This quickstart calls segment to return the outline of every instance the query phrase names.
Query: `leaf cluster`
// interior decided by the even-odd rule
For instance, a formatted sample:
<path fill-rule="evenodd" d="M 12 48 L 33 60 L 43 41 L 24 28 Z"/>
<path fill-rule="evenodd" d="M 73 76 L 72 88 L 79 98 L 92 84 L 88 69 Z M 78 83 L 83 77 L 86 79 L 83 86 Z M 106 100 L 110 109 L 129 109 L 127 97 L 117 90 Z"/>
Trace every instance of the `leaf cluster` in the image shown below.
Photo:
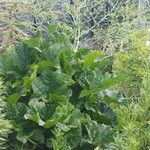
<path fill-rule="evenodd" d="M 99 51 L 91 51 L 87 49 L 82 49 L 75 53 L 72 48 L 68 38 L 57 26 L 51 25 L 49 28 L 49 35 L 45 38 L 40 34 L 16 45 L 12 47 L 6 52 L 0 55 L 0 76 L 4 78 L 6 89 L 6 101 L 7 105 L 6 110 L 6 115 L 7 119 L 11 120 L 15 129 L 11 135 L 9 144 L 11 149 L 17 149 L 17 146 L 26 149 L 38 149 L 42 150 L 51 149 L 57 150 L 84 149 L 93 149 L 98 146 L 102 148 L 105 148 L 107 144 L 113 141 L 113 128 L 117 122 L 117 117 L 111 106 L 113 104 L 119 104 L 120 100 L 118 93 L 114 93 L 110 88 L 123 80 L 123 76 L 116 76 L 112 74 L 112 58 Z"/>

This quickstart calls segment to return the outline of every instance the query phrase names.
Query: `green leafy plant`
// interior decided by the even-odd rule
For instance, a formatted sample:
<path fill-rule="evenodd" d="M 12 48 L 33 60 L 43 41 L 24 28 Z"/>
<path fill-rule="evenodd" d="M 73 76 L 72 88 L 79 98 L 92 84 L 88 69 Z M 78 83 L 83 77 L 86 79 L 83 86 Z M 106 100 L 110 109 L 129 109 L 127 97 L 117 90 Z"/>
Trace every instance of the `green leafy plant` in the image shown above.
<path fill-rule="evenodd" d="M 42 150 L 51 149 L 57 150 L 86 149 L 93 149 L 98 146 L 102 148 L 105 148 L 107 144 L 113 141 L 113 128 L 117 122 L 117 117 L 111 106 L 112 103 L 119 103 L 119 98 L 109 88 L 115 85 L 119 82 L 123 80 L 122 76 L 116 76 L 110 72 L 112 72 L 112 61 L 111 57 L 106 55 L 99 51 L 91 51 L 87 49 L 82 49 L 75 53 L 72 48 L 68 38 L 57 27 L 52 25 L 49 29 L 50 31 L 49 35 L 46 39 L 41 36 L 34 37 L 16 45 L 6 52 L 0 55 L 0 76 L 4 78 L 6 89 L 7 104 L 6 111 L 7 118 L 12 121 L 15 129 L 11 136 L 10 143 L 10 149 L 17 149 L 17 146 L 23 149 L 38 149 Z"/>

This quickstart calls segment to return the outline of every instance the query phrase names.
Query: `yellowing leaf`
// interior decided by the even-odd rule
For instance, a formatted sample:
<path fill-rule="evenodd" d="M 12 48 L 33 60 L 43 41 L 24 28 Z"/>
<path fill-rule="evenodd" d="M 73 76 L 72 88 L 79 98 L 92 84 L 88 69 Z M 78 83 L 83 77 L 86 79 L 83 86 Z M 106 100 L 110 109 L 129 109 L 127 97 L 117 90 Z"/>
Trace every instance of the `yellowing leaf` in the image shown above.
<path fill-rule="evenodd" d="M 12 105 L 11 106 L 16 104 L 19 99 L 20 99 L 21 95 L 18 93 L 14 93 L 14 94 L 9 96 L 7 99 L 8 104 Z"/>
<path fill-rule="evenodd" d="M 50 128 L 55 125 L 58 121 L 60 119 L 56 118 L 55 119 L 47 120 L 44 125 L 44 128 L 48 129 L 49 128 Z"/>

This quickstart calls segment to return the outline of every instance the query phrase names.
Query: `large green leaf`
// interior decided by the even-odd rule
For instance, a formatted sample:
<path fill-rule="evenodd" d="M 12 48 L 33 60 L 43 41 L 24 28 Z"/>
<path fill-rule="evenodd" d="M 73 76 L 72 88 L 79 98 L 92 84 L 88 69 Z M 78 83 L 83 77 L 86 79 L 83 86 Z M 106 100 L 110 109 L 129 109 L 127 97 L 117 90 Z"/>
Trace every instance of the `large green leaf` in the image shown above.
<path fill-rule="evenodd" d="M 57 107 L 55 111 L 55 112 L 51 118 L 52 119 L 47 120 L 44 125 L 45 128 L 49 128 L 55 125 L 57 125 L 55 124 L 62 120 L 66 119 L 71 112 L 74 108 L 74 106 L 70 103 L 67 102 L 66 105 L 62 104 L 62 105 Z"/>
<path fill-rule="evenodd" d="M 35 61 L 36 57 L 36 52 L 22 43 L 19 43 L 17 46 L 13 47 L 7 52 L 3 53 L 5 54 L 0 55 L 0 73 L 1 75 L 6 77 L 10 79 L 18 79 L 19 77 L 23 77 L 28 71 L 29 68 L 28 68 L 30 64 L 31 64 Z"/>
<path fill-rule="evenodd" d="M 100 104 L 99 102 L 98 108 L 99 106 L 100 115 L 102 119 L 101 120 L 100 122 L 104 123 L 108 125 L 111 124 L 112 125 L 116 125 L 117 123 L 117 117 L 115 113 L 111 107 L 102 102 Z"/>
<path fill-rule="evenodd" d="M 14 94 L 9 96 L 7 99 L 7 103 L 11 106 L 12 106 L 16 105 L 17 101 L 21 98 L 21 95 L 18 93 L 14 93 Z"/>
<path fill-rule="evenodd" d="M 40 114 L 42 110 L 45 106 L 45 103 L 40 101 L 40 99 L 39 99 L 33 98 L 35 99 L 31 99 L 29 103 L 28 102 L 29 108 L 27 110 L 26 114 L 24 116 L 25 119 L 28 119 L 33 121 L 37 123 L 41 126 L 43 126 L 45 124 L 43 120 L 41 119 Z"/>
<path fill-rule="evenodd" d="M 40 47 L 42 42 L 44 39 L 40 37 L 32 37 L 32 38 L 25 40 L 24 41 L 25 44 L 32 48 L 36 48 Z"/>
<path fill-rule="evenodd" d="M 112 129 L 108 126 L 103 124 L 99 125 L 96 121 L 91 121 L 93 120 L 88 119 L 88 121 L 86 125 L 85 124 L 86 128 L 86 131 L 87 129 L 88 135 L 89 137 L 88 142 L 96 146 L 98 146 L 103 149 L 107 144 L 108 143 L 112 141 L 113 141 L 113 133 Z"/>
<path fill-rule="evenodd" d="M 80 98 L 91 95 L 94 95 L 100 92 L 101 91 L 111 87 L 124 80 L 125 79 L 121 76 L 116 76 L 118 77 L 113 77 L 107 78 L 102 81 L 98 87 L 91 89 L 86 90 L 88 89 L 86 89 L 81 91 Z"/>
<path fill-rule="evenodd" d="M 26 76 L 23 78 L 23 87 L 27 89 L 31 89 L 32 88 L 31 83 L 32 83 L 32 79 L 30 77 Z"/>
<path fill-rule="evenodd" d="M 46 71 L 42 73 L 42 75 L 36 78 L 32 83 L 32 87 L 34 92 L 38 94 L 54 93 L 57 94 L 68 94 L 69 90 L 68 92 L 68 86 L 69 86 L 74 83 L 70 76 L 66 75 L 67 74 L 61 73 L 59 70 L 55 72 L 50 72 Z"/>
<path fill-rule="evenodd" d="M 44 125 L 43 127 L 47 129 L 52 127 L 52 126 L 56 125 L 56 124 L 59 120 L 59 118 L 54 118 L 56 119 L 47 120 Z"/>
<path fill-rule="evenodd" d="M 65 73 L 69 74 L 71 77 L 75 72 L 72 65 L 70 61 L 72 61 L 68 59 L 64 53 L 63 52 L 60 56 L 60 64 L 63 71 Z"/>
<path fill-rule="evenodd" d="M 38 72 L 41 72 L 45 70 L 53 70 L 54 68 L 53 63 L 52 62 L 47 60 L 43 60 L 43 61 L 38 62 L 37 66 L 38 64 Z"/>
<path fill-rule="evenodd" d="M 31 75 L 30 78 L 32 80 L 34 80 L 37 76 L 38 67 L 40 67 L 36 64 L 32 66 L 32 70 L 33 70 Z"/>
<path fill-rule="evenodd" d="M 88 69 L 89 69 L 89 67 L 93 64 L 95 59 L 103 54 L 101 53 L 103 52 L 97 51 L 93 51 L 93 52 L 85 56 L 84 60 L 83 61 L 83 66 Z"/>
<path fill-rule="evenodd" d="M 52 94 L 50 92 L 49 96 L 49 100 L 50 102 L 54 102 L 59 103 L 60 102 L 64 102 L 70 99 L 66 96 L 62 95 Z"/>

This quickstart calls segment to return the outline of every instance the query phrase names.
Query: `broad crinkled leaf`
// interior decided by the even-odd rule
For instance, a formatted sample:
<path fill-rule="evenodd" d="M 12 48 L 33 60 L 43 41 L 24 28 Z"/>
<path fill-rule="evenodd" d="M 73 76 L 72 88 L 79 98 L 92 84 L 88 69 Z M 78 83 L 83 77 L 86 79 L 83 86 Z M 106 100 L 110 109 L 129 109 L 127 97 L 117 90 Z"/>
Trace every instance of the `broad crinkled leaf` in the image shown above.
<path fill-rule="evenodd" d="M 104 103 L 100 102 L 102 103 L 99 103 L 99 110 L 102 115 L 103 116 L 105 116 L 102 118 L 107 118 L 108 122 L 109 123 L 105 122 L 105 119 L 103 123 L 115 125 L 117 122 L 117 117 L 115 113 L 112 108 Z"/>
<path fill-rule="evenodd" d="M 98 86 L 95 88 L 82 90 L 80 96 L 80 98 L 83 97 L 90 95 L 94 95 L 100 92 L 101 91 L 111 87 L 124 80 L 124 78 L 117 76 L 119 77 L 111 77 L 107 78 L 107 77 L 103 79 L 99 85 L 100 86 Z"/>
<path fill-rule="evenodd" d="M 34 92 L 38 94 L 54 93 L 57 94 L 68 94 L 69 90 L 68 92 L 68 86 L 72 84 L 73 82 L 73 80 L 67 75 L 58 71 L 54 72 L 43 72 L 41 76 L 37 77 L 32 83 L 32 87 Z"/>
<path fill-rule="evenodd" d="M 100 148 L 105 148 L 105 144 L 110 142 L 113 141 L 113 132 L 111 128 L 109 126 L 102 124 L 101 125 L 96 122 L 97 121 L 93 121 L 89 119 L 88 119 L 88 123 L 84 126 L 86 126 L 86 131 L 87 129 L 88 135 L 89 137 L 88 142 L 95 145 L 96 146 L 100 146 Z"/>
<path fill-rule="evenodd" d="M 36 52 L 24 44 L 20 43 L 16 46 L 11 48 L 10 51 L 6 52 L 1 55 L 0 56 L 0 73 L 2 76 L 9 77 L 17 79 L 18 77 L 22 77 L 23 75 L 27 73 L 29 65 L 33 63 L 35 61 L 36 57 Z"/>
<path fill-rule="evenodd" d="M 57 123 L 63 119 L 63 121 L 66 117 L 67 119 L 67 117 L 71 112 L 74 108 L 74 106 L 70 103 L 66 103 L 66 105 L 62 104 L 62 105 L 57 107 L 55 111 L 55 112 L 51 118 L 46 121 L 44 126 L 45 128 L 49 128 L 55 125 L 57 124 L 55 123 Z"/>
<path fill-rule="evenodd" d="M 59 64 L 59 57 L 61 54 L 63 52 L 67 50 L 65 46 L 61 44 L 55 43 L 56 44 L 52 44 L 51 47 L 50 45 L 48 49 L 43 50 L 42 57 L 44 60 L 48 60 L 54 63 L 52 64 L 57 67 Z"/>
<path fill-rule="evenodd" d="M 45 103 L 43 102 L 41 102 L 37 99 L 33 99 L 29 102 L 28 106 L 29 104 L 29 109 L 28 107 L 27 112 L 24 116 L 25 119 L 28 119 L 33 121 L 37 123 L 41 126 L 45 125 L 44 124 L 44 121 L 41 119 L 40 114 L 42 110 L 45 106 Z"/>

